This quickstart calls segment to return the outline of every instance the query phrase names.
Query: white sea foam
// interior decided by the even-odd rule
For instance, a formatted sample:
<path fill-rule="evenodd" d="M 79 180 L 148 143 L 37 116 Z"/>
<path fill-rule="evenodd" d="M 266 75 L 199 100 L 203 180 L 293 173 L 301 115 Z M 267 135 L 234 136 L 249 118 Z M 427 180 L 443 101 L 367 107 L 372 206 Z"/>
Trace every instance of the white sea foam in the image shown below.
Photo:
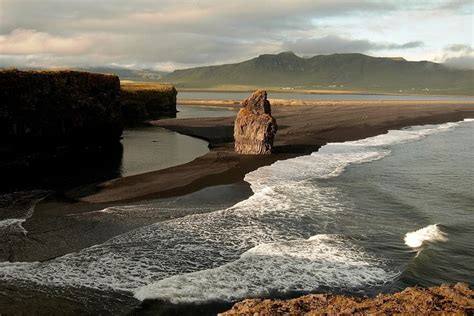
<path fill-rule="evenodd" d="M 352 244 L 348 239 L 335 235 L 318 235 L 309 239 L 259 245 L 242 254 L 240 259 L 225 265 L 212 269 L 170 277 L 141 288 L 135 292 L 135 297 L 140 300 L 149 299 L 158 299 L 168 301 L 172 303 L 201 303 L 209 301 L 233 301 L 248 297 L 257 297 L 303 291 L 309 292 L 323 286 L 348 289 L 385 283 L 396 275 L 389 273 L 381 267 L 380 262 Z"/>
<path fill-rule="evenodd" d="M 5 218 L 0 221 L 0 231 L 16 231 L 26 235 L 27 231 L 22 225 L 25 221 L 33 215 L 36 204 L 42 200 L 48 193 L 47 191 L 35 190 L 33 191 L 22 191 L 0 195 L 0 215 Z"/>
<path fill-rule="evenodd" d="M 457 122 L 431 127 L 425 127 L 396 131 L 359 141 L 325 145 L 318 153 L 279 162 L 247 174 L 245 178 L 251 185 L 254 195 L 232 207 L 211 213 L 197 214 L 154 224 L 134 230 L 111 239 L 100 245 L 42 263 L 20 264 L 8 263 L 0 265 L 0 279 L 16 279 L 57 286 L 67 285 L 133 291 L 138 298 L 159 298 L 181 301 L 225 300 L 255 295 L 264 295 L 271 292 L 308 291 L 320 286 L 342 287 L 349 288 L 383 283 L 392 278 L 395 272 L 387 268 L 381 259 L 360 248 L 343 236 L 323 235 L 329 227 L 338 228 L 337 216 L 341 216 L 352 206 L 338 187 L 320 185 L 313 179 L 327 179 L 338 176 L 351 164 L 365 163 L 382 158 L 389 154 L 391 145 L 422 138 L 427 135 L 452 128 Z M 109 208 L 101 212 L 102 216 L 114 216 L 132 210 L 133 206 Z M 145 209 L 149 206 L 140 205 L 137 209 Z"/>
<path fill-rule="evenodd" d="M 424 242 L 429 241 L 427 242 L 440 241 L 447 241 L 447 237 L 445 233 L 441 231 L 441 230 L 438 224 L 433 224 L 435 225 L 430 225 L 413 232 L 406 233 L 404 240 L 406 245 L 412 248 L 418 248 L 422 246 Z"/>
<path fill-rule="evenodd" d="M 27 234 L 27 232 L 22 225 L 22 223 L 26 221 L 26 219 L 6 219 L 0 221 L 0 230 L 12 230 L 19 231 L 25 235 Z"/>

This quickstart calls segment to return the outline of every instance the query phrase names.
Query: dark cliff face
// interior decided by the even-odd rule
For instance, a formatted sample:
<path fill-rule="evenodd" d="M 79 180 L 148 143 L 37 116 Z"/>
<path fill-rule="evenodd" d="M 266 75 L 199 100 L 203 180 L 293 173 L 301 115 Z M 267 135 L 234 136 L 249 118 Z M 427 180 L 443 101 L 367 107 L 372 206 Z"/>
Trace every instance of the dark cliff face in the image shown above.
<path fill-rule="evenodd" d="M 5 70 L 0 72 L 0 175 L 0 191 L 7 191 L 41 187 L 48 188 L 65 188 L 97 180 L 113 178 L 120 175 L 119 170 L 122 154 L 120 139 L 123 127 L 120 99 L 120 82 L 117 76 L 70 71 L 48 71 L 40 72 Z"/>
<path fill-rule="evenodd" d="M 118 142 L 123 131 L 123 123 L 120 102 L 120 82 L 117 76 L 71 71 L 49 71 L 39 72 L 8 70 L 0 71 L 0 143 L 4 150 L 29 150 L 34 151 L 36 148 L 73 145 L 104 144 Z"/>

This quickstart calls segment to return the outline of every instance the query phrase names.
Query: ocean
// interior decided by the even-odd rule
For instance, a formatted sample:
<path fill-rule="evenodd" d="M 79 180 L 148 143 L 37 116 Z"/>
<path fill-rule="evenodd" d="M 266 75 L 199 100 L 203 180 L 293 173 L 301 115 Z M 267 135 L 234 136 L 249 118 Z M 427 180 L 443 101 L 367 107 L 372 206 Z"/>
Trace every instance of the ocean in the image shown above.
<path fill-rule="evenodd" d="M 92 311 L 95 304 L 121 312 L 120 302 L 129 307 L 145 300 L 154 300 L 174 304 L 207 304 L 211 302 L 232 302 L 248 297 L 288 297 L 310 292 L 329 292 L 359 295 L 373 295 L 379 292 L 393 292 L 412 285 L 430 286 L 461 281 L 474 285 L 474 119 L 459 122 L 412 127 L 357 141 L 328 144 L 310 155 L 280 161 L 247 174 L 244 180 L 251 185 L 253 195 L 228 207 L 210 211 L 189 211 L 195 214 L 167 220 L 136 228 L 94 246 L 43 262 L 0 262 L 0 279 L 2 283 L 58 294 L 71 300 L 89 299 L 101 292 L 116 298 L 88 304 Z M 134 205 L 109 207 L 97 212 L 104 216 L 133 216 L 162 211 L 159 202 L 152 201 Z M 39 196 L 33 195 L 24 208 L 28 214 L 32 213 Z M 78 288 L 95 293 L 87 298 L 77 295 Z M 226 192 L 216 191 L 215 199 L 226 199 Z M 85 217 L 92 215 L 86 212 L 74 216 Z"/>

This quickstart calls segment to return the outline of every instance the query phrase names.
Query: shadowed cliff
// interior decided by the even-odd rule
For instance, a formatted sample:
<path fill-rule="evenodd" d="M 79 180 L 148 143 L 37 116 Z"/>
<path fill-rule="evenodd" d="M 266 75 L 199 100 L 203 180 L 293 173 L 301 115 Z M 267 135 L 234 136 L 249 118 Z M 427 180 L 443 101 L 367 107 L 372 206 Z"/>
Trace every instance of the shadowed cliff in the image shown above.
<path fill-rule="evenodd" d="M 121 162 L 122 149 L 120 143 L 123 126 L 120 98 L 120 82 L 118 76 L 71 71 L 32 71 L 2 70 L 0 75 L 0 170 L 3 174 L 0 189 L 15 189 L 15 183 L 32 185 L 32 179 L 37 178 L 44 182 L 44 177 L 55 173 L 52 169 L 58 169 L 57 176 L 62 177 L 64 170 L 76 170 L 79 175 L 87 178 L 81 167 L 86 165 L 109 170 L 111 174 L 104 178 L 115 177 Z"/>

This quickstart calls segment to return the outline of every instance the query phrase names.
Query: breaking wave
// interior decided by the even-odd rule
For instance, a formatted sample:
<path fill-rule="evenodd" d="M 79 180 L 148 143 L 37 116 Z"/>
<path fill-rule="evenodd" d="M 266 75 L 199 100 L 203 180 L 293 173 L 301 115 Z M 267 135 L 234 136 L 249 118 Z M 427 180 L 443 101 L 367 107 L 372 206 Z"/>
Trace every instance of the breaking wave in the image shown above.
<path fill-rule="evenodd" d="M 442 232 L 438 224 L 434 224 L 420 229 L 416 231 L 407 233 L 404 239 L 406 245 L 412 248 L 418 248 L 422 246 L 424 242 L 429 241 L 427 242 L 440 241 L 447 241 L 446 233 Z"/>

